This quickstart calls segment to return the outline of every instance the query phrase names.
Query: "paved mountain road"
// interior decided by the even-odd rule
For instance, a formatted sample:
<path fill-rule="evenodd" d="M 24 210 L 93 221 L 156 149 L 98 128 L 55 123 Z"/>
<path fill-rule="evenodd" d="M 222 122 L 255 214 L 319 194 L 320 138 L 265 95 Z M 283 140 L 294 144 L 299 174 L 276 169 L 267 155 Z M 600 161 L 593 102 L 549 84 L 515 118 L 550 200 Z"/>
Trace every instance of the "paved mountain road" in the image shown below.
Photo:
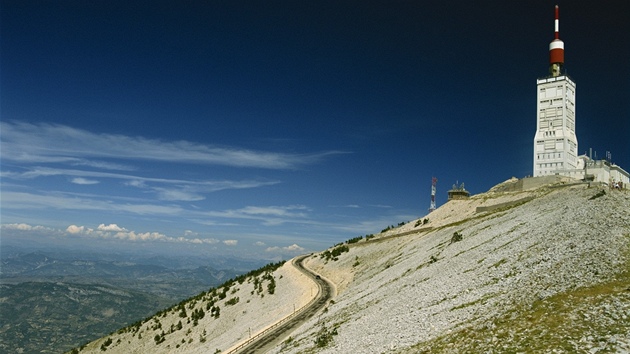
<path fill-rule="evenodd" d="M 260 334 L 237 347 L 229 352 L 229 354 L 258 354 L 265 353 L 281 342 L 292 331 L 297 328 L 313 316 L 322 309 L 334 295 L 333 286 L 331 283 L 305 267 L 303 261 L 310 255 L 304 255 L 295 258 L 292 263 L 295 267 L 314 281 L 318 287 L 318 291 L 314 299 L 303 308 L 292 315 L 276 323 Z"/>

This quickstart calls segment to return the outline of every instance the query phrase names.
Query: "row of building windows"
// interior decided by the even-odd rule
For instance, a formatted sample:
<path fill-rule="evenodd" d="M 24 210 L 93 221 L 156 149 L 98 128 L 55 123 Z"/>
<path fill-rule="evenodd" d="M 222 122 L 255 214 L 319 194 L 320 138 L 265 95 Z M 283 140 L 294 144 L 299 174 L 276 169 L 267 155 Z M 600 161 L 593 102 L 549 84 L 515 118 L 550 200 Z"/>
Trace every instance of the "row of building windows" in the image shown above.
<path fill-rule="evenodd" d="M 550 159 L 561 158 L 561 153 L 548 153 L 546 154 L 539 154 L 537 155 L 537 159 Z"/>
<path fill-rule="evenodd" d="M 557 162 L 553 163 L 543 163 L 539 164 L 539 167 L 540 169 L 545 168 L 550 168 L 554 167 L 558 168 L 558 167 L 562 168 L 564 166 L 563 163 L 564 162 Z"/>
<path fill-rule="evenodd" d="M 540 101 L 540 105 L 561 105 L 561 104 L 563 100 L 562 98 L 554 98 L 556 99 L 552 99 L 542 100 Z"/>

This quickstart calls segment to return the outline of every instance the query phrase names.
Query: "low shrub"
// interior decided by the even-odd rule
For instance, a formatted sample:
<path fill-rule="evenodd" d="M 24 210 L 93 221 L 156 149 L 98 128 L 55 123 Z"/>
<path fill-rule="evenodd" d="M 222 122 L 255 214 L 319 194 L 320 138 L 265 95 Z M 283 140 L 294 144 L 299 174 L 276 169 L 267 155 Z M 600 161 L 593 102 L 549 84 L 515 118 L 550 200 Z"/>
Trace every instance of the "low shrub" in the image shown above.
<path fill-rule="evenodd" d="M 452 237 L 450 242 L 451 244 L 457 242 L 461 241 L 463 239 L 463 235 L 462 234 L 458 232 L 454 232 L 454 233 Z"/>
<path fill-rule="evenodd" d="M 338 334 L 337 329 L 338 328 L 334 328 L 330 331 L 326 326 L 322 326 L 322 328 L 317 334 L 317 338 L 316 336 L 315 343 L 316 347 L 321 348 L 327 347 L 333 340 L 333 336 Z"/>

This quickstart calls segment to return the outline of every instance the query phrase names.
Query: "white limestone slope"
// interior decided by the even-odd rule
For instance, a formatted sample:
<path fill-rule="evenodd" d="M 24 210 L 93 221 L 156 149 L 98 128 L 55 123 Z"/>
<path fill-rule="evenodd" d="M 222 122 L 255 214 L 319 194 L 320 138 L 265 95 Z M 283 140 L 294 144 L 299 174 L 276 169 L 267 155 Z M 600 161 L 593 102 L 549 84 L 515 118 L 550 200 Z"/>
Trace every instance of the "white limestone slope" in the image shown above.
<path fill-rule="evenodd" d="M 531 351 L 523 344 L 538 337 L 526 333 L 530 329 L 501 328 L 508 340 L 502 341 L 491 331 L 497 324 L 524 314 L 534 320 L 533 306 L 543 306 L 553 296 L 608 282 L 617 286 L 612 295 L 597 303 L 609 312 L 598 312 L 592 303 L 584 308 L 567 310 L 575 324 L 564 318 L 568 327 L 584 326 L 579 338 L 568 338 L 566 342 L 575 343 L 571 349 L 545 347 L 545 352 L 580 352 L 596 352 L 602 347 L 625 353 L 630 349 L 630 283 L 613 283 L 621 268 L 628 269 L 628 246 L 630 242 L 630 193 L 606 190 L 606 195 L 590 200 L 603 188 L 590 188 L 586 185 L 556 185 L 523 192 L 491 192 L 474 196 L 468 200 L 451 201 L 429 215 L 430 222 L 417 228 L 434 227 L 412 234 L 359 243 L 335 262 L 313 257 L 306 265 L 339 284 L 339 295 L 321 316 L 313 319 L 292 335 L 292 340 L 275 349 L 273 353 L 337 353 L 498 352 Z M 334 330 L 330 344 L 321 348 L 315 346 L 315 339 Z M 476 214 L 477 207 L 495 204 L 505 208 Z M 482 330 L 490 333 L 489 343 L 475 343 L 480 339 L 474 332 Z M 413 230 L 416 222 L 387 233 L 391 236 Z M 450 243 L 456 231 L 464 237 L 461 241 Z M 592 328 L 614 328 L 603 335 Z M 464 333 L 475 340 L 458 339 Z M 596 322 L 599 317 L 613 324 Z M 571 336 L 571 331 L 556 336 Z"/>
<path fill-rule="evenodd" d="M 211 316 L 211 311 L 206 309 L 209 297 L 207 296 L 195 302 L 186 304 L 187 318 L 179 317 L 180 310 L 174 309 L 143 323 L 138 331 L 121 331 L 88 344 L 80 353 L 104 353 L 100 348 L 109 337 L 113 342 L 106 347 L 106 353 L 118 353 L 122 354 L 135 353 L 213 353 L 218 350 L 224 352 L 262 331 L 267 327 L 292 313 L 308 303 L 317 292 L 317 285 L 288 262 L 273 273 L 276 287 L 273 295 L 269 294 L 267 287 L 268 281 L 263 282 L 262 293 L 258 293 L 251 278 L 241 284 L 237 282 L 228 292 L 226 298 L 215 303 L 220 309 L 220 315 L 217 319 Z M 192 320 L 192 312 L 203 308 L 205 315 L 196 326 Z M 155 336 L 165 332 L 163 343 L 156 344 Z M 234 298 L 240 299 L 233 305 L 227 305 L 227 301 Z M 182 321 L 182 329 L 176 330 L 178 321 Z M 175 326 L 175 330 L 171 332 L 171 326 Z"/>
<path fill-rule="evenodd" d="M 289 341 L 273 349 L 272 353 L 315 353 L 519 352 L 524 338 L 537 338 L 518 326 L 511 330 L 524 333 L 502 333 L 501 321 L 525 315 L 561 294 L 570 293 L 615 280 L 621 268 L 628 269 L 630 236 L 630 192 L 606 190 L 606 195 L 590 200 L 603 188 L 584 185 L 549 185 L 526 191 L 506 192 L 513 181 L 507 181 L 488 192 L 460 201 L 451 201 L 430 214 L 428 223 L 416 226 L 415 221 L 366 241 L 349 245 L 349 251 L 340 255 L 337 261 L 326 260 L 316 253 L 305 261 L 306 266 L 335 283 L 337 295 L 327 309 L 293 332 Z M 216 320 L 208 311 L 196 326 L 184 321 L 182 330 L 169 331 L 181 319 L 176 309 L 143 323 L 138 331 L 124 331 L 90 343 L 82 352 L 102 353 L 100 347 L 109 337 L 113 341 L 107 348 L 106 353 L 213 353 L 219 350 L 224 353 L 255 334 L 308 303 L 317 290 L 313 282 L 288 263 L 273 273 L 277 289 L 272 296 L 265 289 L 263 298 L 255 291 L 252 279 L 232 287 L 225 299 L 216 302 L 222 313 Z M 623 288 L 601 301 L 573 309 L 565 323 L 585 328 L 575 340 L 574 350 L 547 348 L 542 352 L 580 352 L 596 352 L 601 348 L 622 352 L 630 350 L 630 292 Z M 326 346 L 316 347 L 315 339 L 335 330 Z M 196 302 L 188 313 L 207 305 L 208 297 Z M 156 345 L 154 335 L 165 332 L 164 341 Z M 236 305 L 226 305 L 227 300 L 236 297 L 240 300 Z M 462 241 L 451 242 L 455 232 L 462 235 Z M 474 337 L 475 332 L 489 332 L 489 337 Z M 606 335 L 596 328 L 616 328 Z M 468 333 L 461 341 L 448 337 Z M 630 287 L 630 283 L 622 282 L 614 286 Z M 429 352 L 422 344 L 435 345 Z M 565 337 L 572 335 L 568 332 L 556 334 Z"/>

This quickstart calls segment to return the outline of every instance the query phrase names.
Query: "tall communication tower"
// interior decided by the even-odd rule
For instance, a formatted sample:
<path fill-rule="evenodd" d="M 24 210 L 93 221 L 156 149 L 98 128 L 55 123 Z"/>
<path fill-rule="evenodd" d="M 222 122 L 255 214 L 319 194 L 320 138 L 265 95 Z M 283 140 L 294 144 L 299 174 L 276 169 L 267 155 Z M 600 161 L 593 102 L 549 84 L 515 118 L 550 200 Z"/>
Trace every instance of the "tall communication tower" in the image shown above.
<path fill-rule="evenodd" d="M 437 178 L 433 177 L 432 179 L 431 196 L 431 202 L 429 210 L 429 212 L 436 210 L 436 205 L 435 200 L 436 190 Z"/>
<path fill-rule="evenodd" d="M 563 72 L 564 62 L 564 44 L 559 35 L 559 9 L 556 4 L 555 9 L 554 25 L 555 29 L 554 38 L 549 45 L 549 76 L 537 80 L 537 118 L 533 155 L 533 176 L 563 175 L 573 177 L 579 177 L 583 171 L 579 166 L 578 149 L 578 143 L 576 133 L 576 85 L 568 75 Z"/>

